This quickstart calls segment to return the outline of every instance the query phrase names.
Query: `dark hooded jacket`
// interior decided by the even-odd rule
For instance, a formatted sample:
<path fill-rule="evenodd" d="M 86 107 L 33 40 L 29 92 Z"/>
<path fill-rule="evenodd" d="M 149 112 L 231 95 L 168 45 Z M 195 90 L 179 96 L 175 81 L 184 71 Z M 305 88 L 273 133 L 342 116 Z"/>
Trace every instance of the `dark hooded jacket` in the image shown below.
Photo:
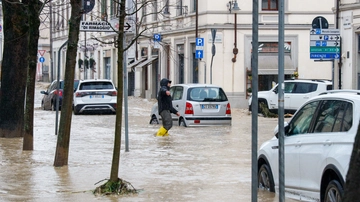
<path fill-rule="evenodd" d="M 159 115 L 163 110 L 170 110 L 170 112 L 176 114 L 177 112 L 177 111 L 172 105 L 172 100 L 171 95 L 166 95 L 166 91 L 170 91 L 170 87 L 168 87 L 168 83 L 171 82 L 171 81 L 165 78 L 163 78 L 160 82 L 160 88 L 158 94 L 158 111 Z"/>

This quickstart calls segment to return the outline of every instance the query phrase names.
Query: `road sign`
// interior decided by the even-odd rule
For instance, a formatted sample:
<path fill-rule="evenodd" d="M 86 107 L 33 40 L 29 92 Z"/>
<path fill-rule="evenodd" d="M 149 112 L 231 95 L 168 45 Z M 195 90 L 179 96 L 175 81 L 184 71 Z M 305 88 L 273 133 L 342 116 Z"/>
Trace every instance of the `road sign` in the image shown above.
<path fill-rule="evenodd" d="M 44 57 L 40 57 L 39 60 L 39 62 L 43 63 L 44 61 L 45 63 L 45 58 Z"/>
<path fill-rule="evenodd" d="M 203 57 L 203 50 L 196 50 L 195 55 L 195 59 L 202 59 Z"/>
<path fill-rule="evenodd" d="M 46 51 L 47 50 L 38 50 L 38 51 L 41 57 L 42 56 L 43 56 Z"/>
<path fill-rule="evenodd" d="M 310 59 L 328 59 L 326 60 L 331 59 L 339 59 L 340 55 L 339 53 L 310 53 Z"/>
<path fill-rule="evenodd" d="M 109 22 L 103 21 L 81 21 L 80 24 L 80 31 L 98 32 L 112 32 L 114 31 Z"/>
<path fill-rule="evenodd" d="M 310 32 L 310 59 L 338 59 L 340 54 L 340 31 L 337 29 L 311 29 Z"/>
<path fill-rule="evenodd" d="M 161 34 L 154 34 L 154 41 L 160 42 L 161 40 Z"/>
<path fill-rule="evenodd" d="M 196 38 L 196 49 L 195 58 L 198 59 L 202 59 L 204 55 L 203 53 L 205 52 L 203 52 L 204 48 L 204 38 Z"/>

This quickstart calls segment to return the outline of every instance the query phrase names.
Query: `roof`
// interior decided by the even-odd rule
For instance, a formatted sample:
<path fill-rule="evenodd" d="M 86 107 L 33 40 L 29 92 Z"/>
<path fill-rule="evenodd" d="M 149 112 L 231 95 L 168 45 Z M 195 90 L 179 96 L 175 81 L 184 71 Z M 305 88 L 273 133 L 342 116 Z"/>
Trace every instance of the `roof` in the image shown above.
<path fill-rule="evenodd" d="M 187 84 L 174 84 L 171 86 L 185 86 L 190 88 L 191 87 L 216 87 L 221 88 L 220 86 L 212 84 L 204 84 L 194 83 L 191 83 Z"/>

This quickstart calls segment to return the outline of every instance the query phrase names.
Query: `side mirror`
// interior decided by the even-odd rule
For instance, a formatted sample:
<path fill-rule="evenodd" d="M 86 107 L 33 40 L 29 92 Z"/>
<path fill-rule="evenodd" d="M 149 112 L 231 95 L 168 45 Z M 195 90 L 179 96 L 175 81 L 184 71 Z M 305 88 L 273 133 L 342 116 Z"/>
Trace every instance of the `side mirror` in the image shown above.
<path fill-rule="evenodd" d="M 288 122 L 284 122 L 284 129 L 285 133 L 284 131 L 285 135 L 287 133 L 289 129 L 289 125 Z M 274 130 L 274 134 L 276 137 L 277 139 L 278 137 L 278 131 L 279 133 L 278 125 L 277 125 Z"/>
<path fill-rule="evenodd" d="M 45 91 L 40 91 L 41 94 L 43 94 L 47 95 L 48 93 Z"/>

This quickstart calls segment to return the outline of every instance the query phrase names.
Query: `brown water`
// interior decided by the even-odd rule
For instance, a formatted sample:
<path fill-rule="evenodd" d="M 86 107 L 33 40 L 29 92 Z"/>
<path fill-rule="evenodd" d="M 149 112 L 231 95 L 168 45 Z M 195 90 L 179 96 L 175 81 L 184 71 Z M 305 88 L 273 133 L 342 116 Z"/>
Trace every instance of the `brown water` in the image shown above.
<path fill-rule="evenodd" d="M 175 126 L 170 131 L 170 136 L 164 138 L 154 137 L 153 133 L 157 131 L 159 125 L 149 125 L 150 111 L 153 102 L 137 98 L 129 98 L 129 152 L 125 152 L 124 139 L 123 134 L 119 177 L 131 183 L 135 188 L 140 190 L 139 194 L 127 196 L 94 196 L 91 191 L 104 182 L 96 183 L 109 177 L 112 157 L 115 115 L 83 115 L 73 116 L 69 158 L 69 165 L 65 167 L 55 168 L 53 164 L 57 138 L 54 134 L 55 120 L 55 112 L 39 110 L 39 96 L 37 92 L 38 100 L 35 111 L 34 136 L 34 151 L 22 151 L 22 139 L 0 139 L 0 201 L 58 202 L 89 201 L 123 201 L 127 202 L 170 201 L 182 202 L 193 201 L 213 201 L 246 202 L 251 201 L 251 117 L 246 110 L 232 109 L 233 121 L 232 126 L 216 127 L 190 127 L 186 128 Z M 259 116 L 259 144 L 272 137 L 273 130 L 277 123 L 277 119 L 266 119 Z M 278 195 L 264 191 L 258 191 L 258 201 L 265 202 L 278 202 Z M 287 202 L 293 201 L 286 198 Z"/>

